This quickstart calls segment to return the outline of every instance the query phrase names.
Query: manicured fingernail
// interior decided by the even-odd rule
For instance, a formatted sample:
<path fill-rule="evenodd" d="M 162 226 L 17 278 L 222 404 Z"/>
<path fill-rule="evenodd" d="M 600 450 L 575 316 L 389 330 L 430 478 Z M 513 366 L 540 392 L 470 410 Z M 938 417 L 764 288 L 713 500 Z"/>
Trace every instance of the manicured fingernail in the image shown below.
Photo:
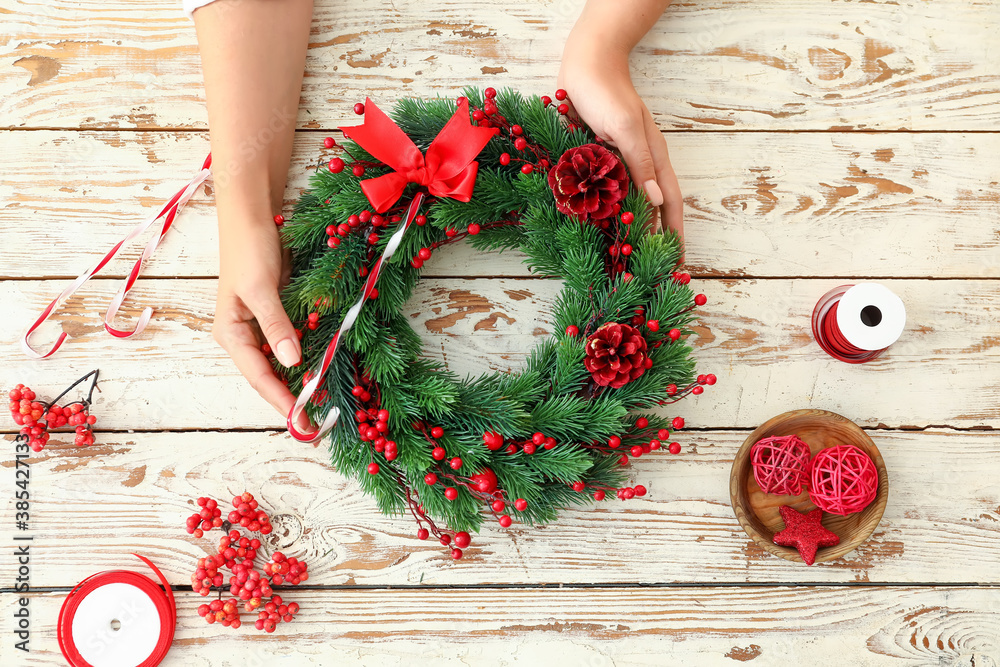
<path fill-rule="evenodd" d="M 664 201 L 662 193 L 658 185 L 655 180 L 650 179 L 643 184 L 643 188 L 653 206 L 661 206 Z"/>
<path fill-rule="evenodd" d="M 288 367 L 294 366 L 299 361 L 299 357 L 297 349 L 294 343 L 289 339 L 284 339 L 278 343 L 275 349 L 275 356 L 282 365 Z"/>

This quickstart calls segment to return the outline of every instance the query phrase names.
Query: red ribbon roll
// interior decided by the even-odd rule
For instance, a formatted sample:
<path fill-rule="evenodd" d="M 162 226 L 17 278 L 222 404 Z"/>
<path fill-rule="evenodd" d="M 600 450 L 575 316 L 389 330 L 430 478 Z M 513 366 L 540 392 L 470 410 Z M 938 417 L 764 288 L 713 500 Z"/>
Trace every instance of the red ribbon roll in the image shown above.
<path fill-rule="evenodd" d="M 843 334 L 837 322 L 838 305 L 843 295 L 854 285 L 843 285 L 832 290 L 826 294 L 817 302 L 812 315 L 812 328 L 814 337 L 823 350 L 833 357 L 846 363 L 859 364 L 873 360 L 882 354 L 887 348 L 875 350 L 867 350 L 861 349 L 851 344 Z"/>
<path fill-rule="evenodd" d="M 82 603 L 99 588 L 113 584 L 125 584 L 137 588 L 148 596 L 153 603 L 160 619 L 160 631 L 150 654 L 134 667 L 154 667 L 160 664 L 167 654 L 174 636 L 176 624 L 176 609 L 174 597 L 170 586 L 162 572 L 148 559 L 138 554 L 132 554 L 149 566 L 162 582 L 162 588 L 149 578 L 134 571 L 117 570 L 101 572 L 86 578 L 68 594 L 60 610 L 57 626 L 57 637 L 60 648 L 71 667 L 96 667 L 86 660 L 78 647 L 79 643 L 73 633 L 74 619 Z M 80 637 L 84 641 L 92 641 L 95 637 Z"/>

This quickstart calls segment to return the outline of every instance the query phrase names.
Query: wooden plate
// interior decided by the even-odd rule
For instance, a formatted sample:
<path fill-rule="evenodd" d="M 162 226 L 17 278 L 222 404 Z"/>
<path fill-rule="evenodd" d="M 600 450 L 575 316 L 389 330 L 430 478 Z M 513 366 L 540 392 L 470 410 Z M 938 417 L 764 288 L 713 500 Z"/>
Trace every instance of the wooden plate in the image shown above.
<path fill-rule="evenodd" d="M 774 417 L 753 431 L 741 447 L 733 463 L 730 484 L 731 503 L 740 525 L 757 544 L 769 552 L 786 560 L 803 562 L 795 548 L 777 546 L 772 542 L 774 534 L 785 527 L 779 513 L 780 506 L 789 505 L 802 513 L 816 508 L 806 492 L 798 496 L 764 494 L 754 478 L 750 458 L 750 449 L 758 440 L 773 436 L 797 435 L 808 444 L 813 455 L 823 449 L 844 444 L 856 445 L 871 457 L 877 469 L 879 480 L 876 498 L 862 512 L 841 516 L 825 513 L 821 524 L 841 537 L 839 545 L 819 549 L 816 558 L 817 564 L 839 558 L 853 550 L 870 536 L 882 517 L 888 497 L 888 477 L 884 462 L 878 449 L 865 431 L 843 416 L 823 410 L 794 410 Z"/>

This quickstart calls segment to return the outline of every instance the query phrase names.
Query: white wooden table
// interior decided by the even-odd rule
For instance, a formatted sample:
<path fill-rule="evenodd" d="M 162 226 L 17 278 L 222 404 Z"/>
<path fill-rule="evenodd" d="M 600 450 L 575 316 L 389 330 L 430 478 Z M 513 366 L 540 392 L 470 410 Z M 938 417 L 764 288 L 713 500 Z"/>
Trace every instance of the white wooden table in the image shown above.
<path fill-rule="evenodd" d="M 689 267 L 710 299 L 696 340 L 699 367 L 720 377 L 716 388 L 682 406 L 684 455 L 643 457 L 634 474 L 651 489 L 644 499 L 570 512 L 544 529 L 488 527 L 457 564 L 437 545 L 418 541 L 408 520 L 383 518 L 356 485 L 331 470 L 323 450 L 295 443 L 210 338 L 218 255 L 211 187 L 188 207 L 129 299 L 126 320 L 148 303 L 157 313 L 144 335 L 121 342 L 101 332 L 100 314 L 140 249 L 135 247 L 70 302 L 56 318 L 75 338 L 53 359 L 35 363 L 21 356 L 16 339 L 50 297 L 191 175 L 209 148 L 195 34 L 174 0 L 0 0 L 0 348 L 0 386 L 25 382 L 46 394 L 97 366 L 102 370 L 96 446 L 52 445 L 31 459 L 31 654 L 13 650 L 14 426 L 0 416 L 6 446 L 0 460 L 0 665 L 63 664 L 55 640 L 55 617 L 66 590 L 92 572 L 129 565 L 131 550 L 148 555 L 177 586 L 179 625 L 167 665 L 635 665 L 1000 665 L 1000 144 L 1000 9 L 994 0 L 879 1 L 785 0 L 688 2 L 671 7 L 634 56 L 636 83 L 667 136 L 685 196 Z M 387 107 L 400 96 L 452 95 L 466 83 L 551 94 L 563 42 L 581 1 L 318 0 L 288 198 L 294 201 L 326 130 L 354 120 L 350 106 L 367 95 Z M 870 430 L 887 463 L 892 486 L 885 517 L 868 543 L 840 561 L 808 568 L 771 557 L 743 534 L 728 503 L 731 458 L 750 430 L 774 414 L 803 406 L 834 410 Z M 536 339 L 552 329 L 547 313 L 559 285 L 530 277 L 515 255 L 479 256 L 460 246 L 436 253 L 409 309 L 431 355 L 458 371 L 517 368 Z M 205 625 L 187 580 L 206 543 L 183 534 L 193 498 L 252 490 L 276 513 L 276 543 L 311 564 L 300 617 L 272 635 Z M 864 278 L 882 281 L 904 298 L 910 319 L 903 337 L 880 361 L 857 367 L 833 361 L 811 340 L 808 315 L 827 289 Z"/>

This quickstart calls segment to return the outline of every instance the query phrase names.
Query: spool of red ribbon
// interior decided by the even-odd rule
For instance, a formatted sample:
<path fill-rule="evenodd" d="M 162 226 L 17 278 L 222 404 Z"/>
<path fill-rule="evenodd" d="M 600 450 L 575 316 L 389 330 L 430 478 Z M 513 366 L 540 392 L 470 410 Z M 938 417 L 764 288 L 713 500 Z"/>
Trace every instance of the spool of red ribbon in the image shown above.
<path fill-rule="evenodd" d="M 60 610 L 57 627 L 57 635 L 60 648 L 71 667 L 153 667 L 160 664 L 170 648 L 176 625 L 176 608 L 172 591 L 164 575 L 145 557 L 133 554 L 151 568 L 158 577 L 163 587 L 140 573 L 122 570 L 100 572 L 85 579 L 68 594 Z"/>
<path fill-rule="evenodd" d="M 817 302 L 812 315 L 812 328 L 814 337 L 823 350 L 833 357 L 846 363 L 861 364 L 877 358 L 902 334 L 906 319 L 905 308 L 900 298 L 885 287 L 876 283 L 863 283 L 855 285 L 844 285 L 831 290 Z"/>

